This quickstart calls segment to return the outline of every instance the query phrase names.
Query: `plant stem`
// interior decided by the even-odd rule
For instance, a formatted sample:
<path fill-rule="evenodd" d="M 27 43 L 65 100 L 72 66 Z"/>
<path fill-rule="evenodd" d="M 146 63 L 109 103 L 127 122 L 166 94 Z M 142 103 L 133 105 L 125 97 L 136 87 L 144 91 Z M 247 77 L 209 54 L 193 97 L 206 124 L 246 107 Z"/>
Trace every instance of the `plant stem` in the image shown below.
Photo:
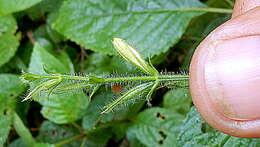
<path fill-rule="evenodd" d="M 137 76 L 119 77 L 97 77 L 91 76 L 93 77 L 85 76 L 87 77 L 82 76 L 78 76 L 62 75 L 45 75 L 47 76 L 42 76 L 42 78 L 47 78 L 52 79 L 61 78 L 64 80 L 71 80 L 84 81 L 88 81 L 92 79 L 90 78 L 95 78 L 100 80 L 93 84 L 104 83 L 102 84 L 108 83 L 125 82 L 145 81 L 154 81 L 158 80 L 160 82 L 172 81 L 187 80 L 189 79 L 189 76 L 187 75 L 167 75 L 149 76 Z"/>

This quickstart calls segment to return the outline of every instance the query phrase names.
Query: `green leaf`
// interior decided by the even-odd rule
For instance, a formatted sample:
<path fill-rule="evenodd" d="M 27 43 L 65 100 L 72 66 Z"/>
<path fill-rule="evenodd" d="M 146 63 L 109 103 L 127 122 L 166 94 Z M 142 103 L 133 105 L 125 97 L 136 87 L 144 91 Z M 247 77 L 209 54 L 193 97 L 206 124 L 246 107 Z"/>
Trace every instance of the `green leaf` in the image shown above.
<path fill-rule="evenodd" d="M 102 0 L 98 1 L 84 0 L 65 1 L 58 14 L 57 20 L 53 23 L 53 27 L 59 32 L 78 44 L 94 51 L 110 54 L 116 54 L 111 44 L 111 40 L 116 37 L 122 38 L 134 45 L 136 45 L 137 51 L 146 57 L 153 56 L 165 52 L 179 40 L 192 18 L 201 14 L 200 12 L 185 11 L 185 8 L 193 8 L 204 7 L 203 4 L 196 0 L 155 0 L 145 1 L 141 0 L 137 1 L 121 0 Z"/>
<path fill-rule="evenodd" d="M 4 16 L 0 16 L 0 35 L 5 34 L 3 33 L 7 33 L 14 34 L 15 33 L 17 28 L 17 24 L 15 18 L 11 15 L 8 15 Z"/>
<path fill-rule="evenodd" d="M 33 52 L 31 56 L 31 59 L 29 67 L 29 72 L 36 74 L 43 74 L 45 73 L 43 67 L 44 67 L 52 72 L 61 73 L 70 73 L 71 71 L 71 70 L 68 65 L 72 65 L 71 64 L 69 59 L 63 59 L 63 60 L 68 62 L 64 62 L 58 58 L 57 58 L 46 49 L 41 46 L 40 44 L 36 43 L 34 47 Z M 58 55 L 59 56 L 65 56 L 62 58 L 68 58 L 68 57 L 64 51 L 63 53 Z"/>
<path fill-rule="evenodd" d="M 48 97 L 49 96 L 39 96 L 34 98 L 43 106 L 41 112 L 44 117 L 56 123 L 61 124 L 73 122 L 79 119 L 84 115 L 84 111 L 87 107 L 89 102 L 89 98 L 81 91 L 72 91 L 72 93 L 68 93 L 52 94 Z M 32 54 L 30 63 L 29 68 L 29 72 L 34 73 L 41 74 L 45 74 L 44 69 L 43 71 L 43 66 L 52 72 L 59 73 L 69 73 L 73 72 L 73 67 L 71 62 L 69 58 L 65 52 L 58 54 L 50 53 L 52 50 L 49 51 L 37 43 L 36 43 Z"/>
<path fill-rule="evenodd" d="M 4 15 L 9 14 L 11 13 L 20 11 L 28 8 L 40 2 L 42 0 L 0 0 L 0 15 Z"/>
<path fill-rule="evenodd" d="M 177 141 L 177 136 L 180 130 L 179 126 L 180 127 L 184 118 L 183 116 L 177 113 L 173 113 L 172 111 L 162 108 L 153 108 L 145 110 L 138 115 L 136 120 L 133 125 L 130 129 L 130 131 L 134 131 L 135 133 L 136 138 L 144 145 L 153 147 L 156 146 L 171 147 L 175 145 Z"/>
<path fill-rule="evenodd" d="M 186 119 L 184 120 L 183 125 L 181 128 L 181 132 L 179 133 L 177 146 L 189 147 L 200 146 L 209 146 L 238 147 L 236 146 L 243 147 L 248 147 L 248 146 L 252 147 L 256 147 L 260 145 L 260 140 L 256 139 L 249 139 L 233 137 L 217 131 L 213 129 L 209 126 L 203 121 L 198 113 L 195 108 L 192 108 L 190 112 L 188 114 Z"/>
<path fill-rule="evenodd" d="M 82 92 L 77 93 L 79 94 L 66 94 L 68 93 L 60 94 L 52 94 L 48 97 L 42 98 L 39 99 L 39 103 L 44 106 L 43 107 L 41 111 L 44 117 L 58 124 L 61 124 L 73 122 L 83 117 L 85 113 L 86 108 L 87 108 L 89 103 L 88 99 L 90 99 Z"/>
<path fill-rule="evenodd" d="M 25 90 L 26 85 L 24 85 L 17 75 L 11 74 L 0 74 L 0 92 L 0 100 L 4 102 L 6 100 L 12 100 L 10 99 L 6 99 L 9 98 L 14 98 L 18 96 L 20 94 Z M 4 107 L 5 104 L 0 103 L 0 110 L 3 106 Z"/>
<path fill-rule="evenodd" d="M 163 103 L 163 107 L 173 111 L 184 115 L 188 112 L 189 112 L 191 105 L 191 101 L 192 103 L 191 97 L 189 93 L 189 90 L 184 88 L 178 88 L 168 91 L 164 96 Z"/>
<path fill-rule="evenodd" d="M 5 16 L 0 16 L 0 58 L 0 66 L 1 66 L 6 63 L 14 56 L 17 49 L 19 45 L 18 37 L 17 37 L 13 34 L 16 32 L 17 26 L 16 22 L 13 16 L 9 15 Z"/>
<path fill-rule="evenodd" d="M 136 130 L 135 129 L 131 129 L 131 128 L 127 130 L 127 135 L 126 133 L 127 137 L 128 142 L 129 140 L 130 147 L 147 147 L 139 141 L 136 136 Z"/>
<path fill-rule="evenodd" d="M 14 110 L 16 101 L 16 97 L 25 90 L 25 86 L 21 81 L 18 76 L 10 74 L 0 74 L 0 98 L 0 142 L 0 146 L 2 146 L 7 138 L 7 137 L 9 133 L 10 127 L 12 123 L 13 115 Z"/>
<path fill-rule="evenodd" d="M 6 63 L 14 56 L 17 49 L 19 45 L 19 42 L 16 37 L 11 34 L 3 34 L 5 35 L 0 35 L 0 58 L 1 56 L 0 61 L 0 66 L 1 66 Z"/>

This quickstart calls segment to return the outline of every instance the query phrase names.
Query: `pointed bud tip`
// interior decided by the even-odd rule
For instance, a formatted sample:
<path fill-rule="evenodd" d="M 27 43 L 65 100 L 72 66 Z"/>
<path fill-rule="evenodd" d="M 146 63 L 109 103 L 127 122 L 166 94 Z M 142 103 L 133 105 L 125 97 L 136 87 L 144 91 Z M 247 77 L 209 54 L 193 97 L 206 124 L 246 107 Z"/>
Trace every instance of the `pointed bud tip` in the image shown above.
<path fill-rule="evenodd" d="M 113 42 L 116 41 L 122 41 L 124 39 L 118 38 L 113 38 Z"/>
<path fill-rule="evenodd" d="M 124 40 L 120 38 L 113 38 L 112 42 L 114 45 L 117 44 L 122 43 Z"/>

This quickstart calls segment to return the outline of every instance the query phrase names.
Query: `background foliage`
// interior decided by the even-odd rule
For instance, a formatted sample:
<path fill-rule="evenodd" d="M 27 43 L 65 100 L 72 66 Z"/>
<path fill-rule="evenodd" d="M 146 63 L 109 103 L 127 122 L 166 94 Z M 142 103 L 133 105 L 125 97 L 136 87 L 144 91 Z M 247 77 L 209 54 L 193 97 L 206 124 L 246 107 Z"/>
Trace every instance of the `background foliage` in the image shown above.
<path fill-rule="evenodd" d="M 259 146 L 259 141 L 255 139 L 240 139 L 223 134 L 209 127 L 199 116 L 192 104 L 188 89 L 177 87 L 172 89 L 160 88 L 153 96 L 152 107 L 147 107 L 144 99 L 130 104 L 119 106 L 115 112 L 101 115 L 101 108 L 107 104 L 123 90 L 130 89 L 132 85 L 107 85 L 103 87 L 90 99 L 87 92 L 83 91 L 69 92 L 54 94 L 47 97 L 38 97 L 33 101 L 20 102 L 30 87 L 19 79 L 21 71 L 39 74 L 44 73 L 43 66 L 53 72 L 64 73 L 121 74 L 135 74 L 139 71 L 118 57 L 111 43 L 112 37 L 119 37 L 126 40 L 136 47 L 139 52 L 145 57 L 150 57 L 152 62 L 159 71 L 187 71 L 190 59 L 194 50 L 201 40 L 212 30 L 230 18 L 230 13 L 234 3 L 230 0 L 152 0 L 148 1 L 144 0 L 0 0 L 0 111 L 0 146 L 21 147 L 29 146 L 44 147 L 61 146 L 72 147 L 132 146 L 130 147 L 155 146 L 171 147 L 176 146 L 224 146 L 228 147 L 237 146 Z M 214 7 L 223 9 L 210 9 Z"/>

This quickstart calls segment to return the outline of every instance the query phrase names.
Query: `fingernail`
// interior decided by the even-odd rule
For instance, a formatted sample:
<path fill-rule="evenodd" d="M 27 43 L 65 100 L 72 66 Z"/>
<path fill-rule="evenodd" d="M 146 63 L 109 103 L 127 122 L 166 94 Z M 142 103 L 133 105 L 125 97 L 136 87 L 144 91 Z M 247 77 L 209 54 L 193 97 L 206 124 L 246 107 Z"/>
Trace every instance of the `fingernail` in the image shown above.
<path fill-rule="evenodd" d="M 205 83 L 210 100 L 215 106 L 217 111 L 221 113 L 225 116 L 231 119 L 240 120 L 252 120 L 260 118 L 260 36 L 249 36 L 223 41 L 222 41 L 216 45 L 216 47 L 210 50 L 205 63 L 204 70 Z"/>

